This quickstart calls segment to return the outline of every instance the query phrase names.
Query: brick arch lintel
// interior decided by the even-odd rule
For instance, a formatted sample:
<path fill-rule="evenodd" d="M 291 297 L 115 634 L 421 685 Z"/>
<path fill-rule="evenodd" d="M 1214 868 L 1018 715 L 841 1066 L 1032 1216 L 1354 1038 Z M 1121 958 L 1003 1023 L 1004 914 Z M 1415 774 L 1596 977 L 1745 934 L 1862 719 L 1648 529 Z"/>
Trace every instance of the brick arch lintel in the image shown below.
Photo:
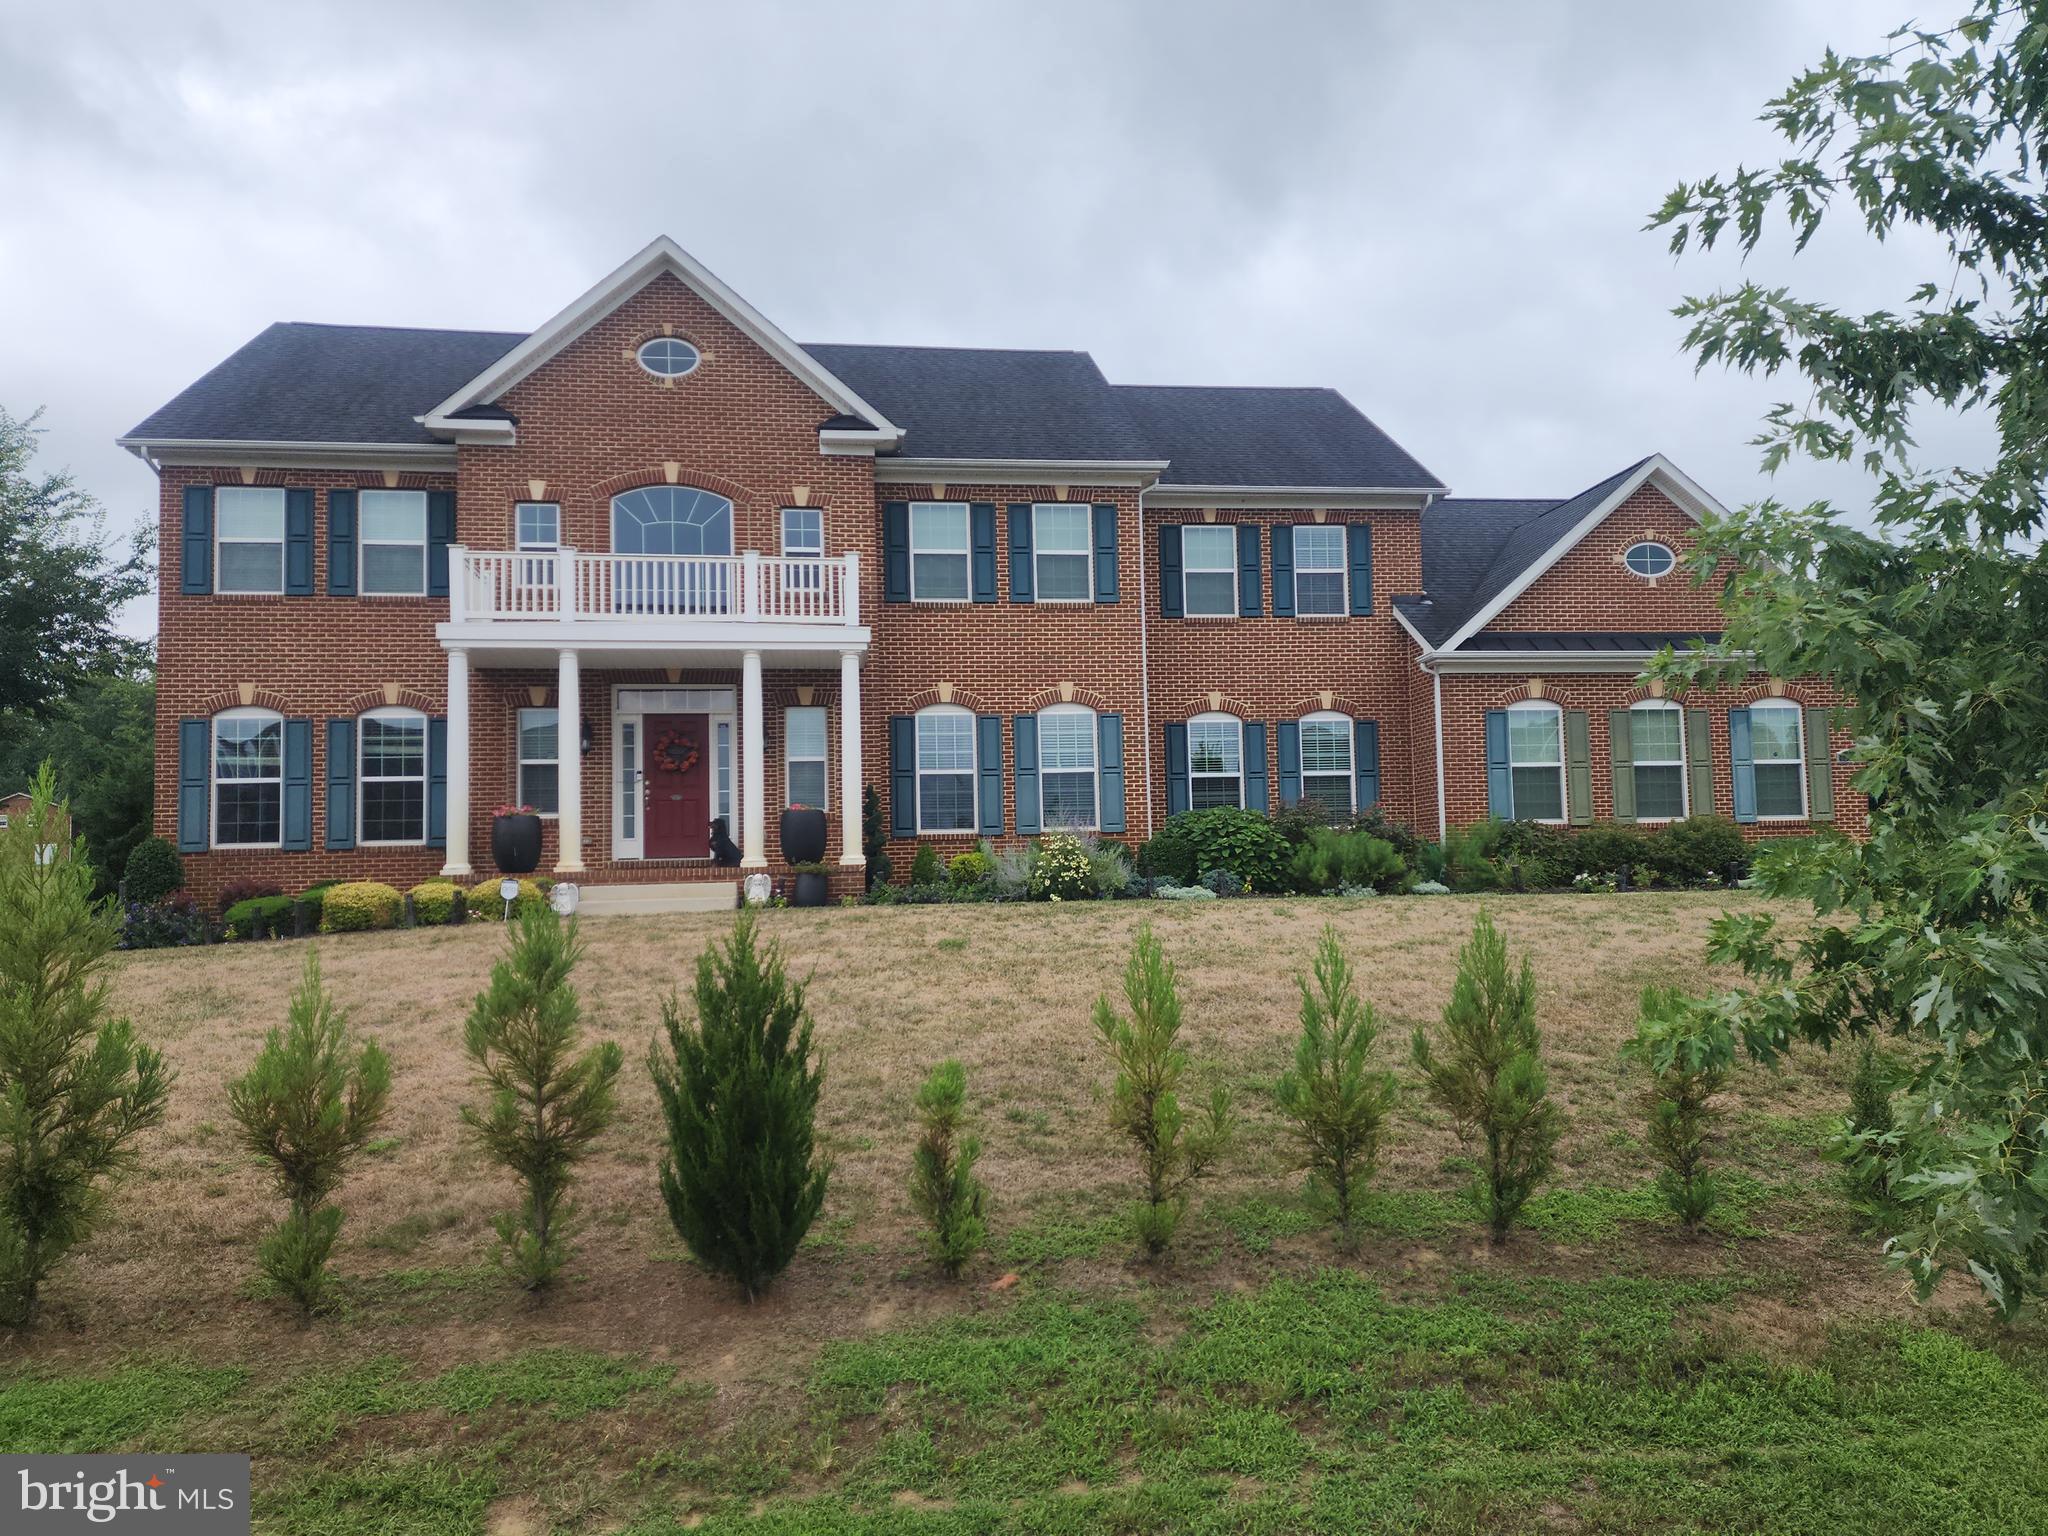
<path fill-rule="evenodd" d="M 1042 689 L 1027 698 L 1021 709 L 1021 713 L 1034 713 L 1043 709 L 1066 703 L 1083 705 L 1100 713 L 1114 713 L 1117 707 L 1107 696 L 1097 690 L 1079 685 L 1073 685 L 1071 698 L 1064 696 L 1062 685 L 1054 685 Z"/>
<path fill-rule="evenodd" d="M 209 717 L 227 710 L 246 706 L 268 709 L 283 715 L 292 713 L 283 693 L 265 685 L 255 685 L 246 700 L 238 683 L 216 689 L 204 697 L 197 712 Z"/>
<path fill-rule="evenodd" d="M 1772 699 L 1778 699 L 1805 707 L 1833 707 L 1834 701 L 1810 697 L 1812 689 L 1795 682 L 1776 684 L 1769 680 L 1746 684 L 1728 697 L 1732 704 L 1745 705 Z"/>
<path fill-rule="evenodd" d="M 1196 694 L 1188 700 L 1177 717 L 1168 717 L 1184 720 L 1203 714 L 1217 712 L 1235 715 L 1241 720 L 1257 721 L 1265 718 L 1259 710 L 1241 697 L 1219 691 Z"/>
<path fill-rule="evenodd" d="M 939 688 L 935 685 L 919 691 L 906 702 L 905 709 L 913 713 L 931 706 L 949 704 L 967 709 L 977 714 L 995 713 L 984 696 L 972 689 L 953 683 L 950 687 L 950 698 L 942 698 Z"/>
<path fill-rule="evenodd" d="M 388 698 L 386 689 L 380 686 L 361 691 L 349 699 L 343 707 L 341 714 L 352 716 L 359 715 L 373 709 L 386 707 L 409 708 L 431 716 L 441 708 L 440 702 L 417 689 L 407 686 L 398 687 L 396 700 Z"/>
<path fill-rule="evenodd" d="M 1283 718 L 1298 719 L 1315 713 L 1332 712 L 1356 718 L 1369 718 L 1371 712 L 1343 693 L 1332 690 L 1329 694 L 1329 702 L 1325 705 L 1323 692 L 1319 691 L 1296 700 L 1289 708 L 1289 713 Z"/>
<path fill-rule="evenodd" d="M 635 489 L 674 485 L 709 491 L 727 498 L 738 508 L 753 512 L 762 510 L 770 504 L 774 493 L 758 491 L 693 462 L 679 449 L 675 459 L 679 472 L 674 483 L 668 480 L 663 461 L 621 472 L 597 483 L 588 492 L 592 501 L 607 507 L 613 497 Z"/>

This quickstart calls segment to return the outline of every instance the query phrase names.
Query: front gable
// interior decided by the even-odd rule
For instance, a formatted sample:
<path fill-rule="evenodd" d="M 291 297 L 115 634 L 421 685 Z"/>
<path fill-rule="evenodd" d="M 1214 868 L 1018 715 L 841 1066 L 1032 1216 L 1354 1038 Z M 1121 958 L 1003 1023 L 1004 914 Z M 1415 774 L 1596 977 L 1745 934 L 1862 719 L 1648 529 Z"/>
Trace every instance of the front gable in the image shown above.
<path fill-rule="evenodd" d="M 1719 633 L 1725 620 L 1718 603 L 1721 581 L 1697 585 L 1686 563 L 1697 543 L 1697 524 L 1660 485 L 1650 480 L 1635 489 L 1482 626 L 1481 633 L 1587 631 L 1602 632 Z M 1650 579 L 1630 571 L 1622 558 L 1629 548 L 1643 541 L 1661 544 L 1673 551 L 1678 562 L 1667 575 Z"/>

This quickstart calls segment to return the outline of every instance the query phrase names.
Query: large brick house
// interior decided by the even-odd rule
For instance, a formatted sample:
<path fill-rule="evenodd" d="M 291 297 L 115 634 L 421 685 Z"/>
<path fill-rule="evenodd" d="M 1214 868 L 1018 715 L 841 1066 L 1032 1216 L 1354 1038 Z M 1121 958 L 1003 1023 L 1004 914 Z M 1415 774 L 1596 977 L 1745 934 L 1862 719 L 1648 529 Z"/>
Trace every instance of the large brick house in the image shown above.
<path fill-rule="evenodd" d="M 290 889 L 328 877 L 487 876 L 493 807 L 524 800 L 547 813 L 545 868 L 591 888 L 731 878 L 713 859 L 712 821 L 722 817 L 746 870 L 781 867 L 777 814 L 791 801 L 827 808 L 842 890 L 859 880 L 861 790 L 879 788 L 897 870 L 924 838 L 948 852 L 1072 824 L 1136 842 L 1181 808 L 1321 799 L 1345 809 L 1373 805 L 1431 835 L 1485 816 L 1656 821 L 1714 809 L 1762 833 L 1862 823 L 1818 684 L 1757 677 L 1726 693 L 1669 701 L 1635 680 L 1657 646 L 1719 630 L 1716 599 L 1675 570 L 1711 497 L 1656 454 L 1567 499 L 1462 500 L 1333 390 L 1114 386 L 1086 353 L 800 344 L 664 237 L 529 334 L 278 323 L 249 342 L 120 440 L 160 472 L 161 529 L 158 830 L 178 843 L 195 890 L 258 874 Z"/>

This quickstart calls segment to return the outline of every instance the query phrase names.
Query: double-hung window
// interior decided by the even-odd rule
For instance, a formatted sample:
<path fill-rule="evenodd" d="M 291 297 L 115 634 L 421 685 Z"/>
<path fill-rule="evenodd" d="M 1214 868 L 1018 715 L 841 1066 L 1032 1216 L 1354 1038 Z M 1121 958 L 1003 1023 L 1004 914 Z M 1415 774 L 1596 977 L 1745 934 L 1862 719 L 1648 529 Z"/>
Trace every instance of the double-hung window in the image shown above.
<path fill-rule="evenodd" d="M 1297 527 L 1292 530 L 1296 615 L 1307 617 L 1340 616 L 1346 612 L 1347 557 L 1345 528 L 1339 524 Z"/>
<path fill-rule="evenodd" d="M 213 722 L 213 847 L 280 847 L 283 765 L 283 721 L 280 715 L 263 709 L 241 708 L 215 715 Z"/>
<path fill-rule="evenodd" d="M 1185 527 L 1182 534 L 1183 558 L 1184 613 L 1189 616 L 1229 616 L 1237 613 L 1237 534 L 1234 526 L 1202 525 Z"/>
<path fill-rule="evenodd" d="M 1757 811 L 1759 819 L 1796 820 L 1807 815 L 1806 787 L 1802 709 L 1786 701 L 1766 700 L 1750 706 L 1752 749 Z"/>
<path fill-rule="evenodd" d="M 216 591 L 224 593 L 283 593 L 286 497 L 284 488 L 223 486 L 216 489 Z"/>
<path fill-rule="evenodd" d="M 1091 545 L 1091 508 L 1081 504 L 1038 504 L 1033 507 L 1033 555 L 1036 600 L 1043 602 L 1086 601 L 1092 598 Z"/>
<path fill-rule="evenodd" d="M 911 556 L 912 597 L 914 601 L 968 601 L 970 594 L 969 559 L 969 509 L 966 503 L 915 502 L 910 505 L 909 529 Z"/>
<path fill-rule="evenodd" d="M 1525 702 L 1512 705 L 1507 711 L 1509 758 L 1513 812 L 1516 819 L 1558 823 L 1565 821 L 1565 803 L 1562 719 L 1560 708 L 1547 703 Z"/>
<path fill-rule="evenodd" d="M 1095 713 L 1082 705 L 1062 705 L 1043 710 L 1038 717 L 1039 773 L 1042 827 L 1049 831 L 1094 829 L 1097 824 L 1097 734 Z"/>
<path fill-rule="evenodd" d="M 786 805 L 828 810 L 827 731 L 826 710 L 818 705 L 788 708 L 785 720 Z"/>
<path fill-rule="evenodd" d="M 365 490 L 359 494 L 361 592 L 378 595 L 423 595 L 426 589 L 427 499 L 424 491 Z"/>
<path fill-rule="evenodd" d="M 1354 810 L 1353 724 L 1350 718 L 1332 713 L 1307 716 L 1298 723 L 1303 800 L 1320 805 L 1333 815 L 1346 817 Z"/>
<path fill-rule="evenodd" d="M 975 829 L 976 721 L 973 713 L 956 706 L 933 706 L 916 715 L 918 779 L 918 828 L 920 832 L 961 832 Z"/>
<path fill-rule="evenodd" d="M 360 716 L 358 734 L 359 766 L 359 842 L 366 845 L 424 843 L 426 819 L 427 723 L 425 715 L 402 709 L 379 709 Z"/>
<path fill-rule="evenodd" d="M 1677 705 L 1663 702 L 1643 702 L 1631 707 L 1629 718 L 1630 744 L 1636 816 L 1639 821 L 1664 821 L 1680 819 L 1687 814 L 1682 710 Z"/>
<path fill-rule="evenodd" d="M 517 719 L 518 757 L 516 790 L 518 803 L 532 806 L 541 815 L 556 815 L 559 809 L 559 739 L 558 710 L 551 708 L 520 708 Z"/>
<path fill-rule="evenodd" d="M 1190 806 L 1194 811 L 1221 806 L 1240 807 L 1243 802 L 1242 758 L 1243 724 L 1236 717 L 1222 714 L 1198 716 L 1188 723 Z"/>
<path fill-rule="evenodd" d="M 821 583 L 824 551 L 821 508 L 793 507 L 781 509 L 781 553 L 784 563 L 783 585 L 786 589 L 816 591 Z"/>

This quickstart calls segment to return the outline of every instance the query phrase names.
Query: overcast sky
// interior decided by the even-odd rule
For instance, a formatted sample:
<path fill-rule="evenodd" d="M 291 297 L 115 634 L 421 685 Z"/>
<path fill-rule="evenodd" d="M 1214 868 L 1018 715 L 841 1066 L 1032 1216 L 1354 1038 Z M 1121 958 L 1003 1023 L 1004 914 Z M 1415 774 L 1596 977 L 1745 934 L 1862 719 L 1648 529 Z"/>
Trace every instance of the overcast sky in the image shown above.
<path fill-rule="evenodd" d="M 1749 443 L 1764 409 L 1793 386 L 1693 374 L 1671 306 L 1736 274 L 1732 258 L 1672 260 L 1644 218 L 1676 180 L 1777 154 L 1755 113 L 1827 45 L 1870 51 L 1905 10 L 1844 0 L 1723 0 L 1709 7 L 1617 3 L 1093 3 L 854 5 L 623 3 L 49 4 L 0 6 L 0 402 L 16 414 L 47 406 L 44 464 L 72 466 L 122 530 L 156 513 L 153 475 L 111 441 L 273 319 L 528 330 L 660 232 L 674 237 L 798 340 L 1087 348 L 1115 382 L 1334 385 L 1462 495 L 1570 495 L 1651 450 L 1662 450 L 1726 503 L 1832 494 L 1854 508 L 1863 482 L 1803 467 L 1764 483 Z M 1751 270 L 1841 303 L 1898 304 L 1932 256 L 1909 240 L 1874 249 L 1845 229 L 1793 264 L 1774 251 Z"/>

